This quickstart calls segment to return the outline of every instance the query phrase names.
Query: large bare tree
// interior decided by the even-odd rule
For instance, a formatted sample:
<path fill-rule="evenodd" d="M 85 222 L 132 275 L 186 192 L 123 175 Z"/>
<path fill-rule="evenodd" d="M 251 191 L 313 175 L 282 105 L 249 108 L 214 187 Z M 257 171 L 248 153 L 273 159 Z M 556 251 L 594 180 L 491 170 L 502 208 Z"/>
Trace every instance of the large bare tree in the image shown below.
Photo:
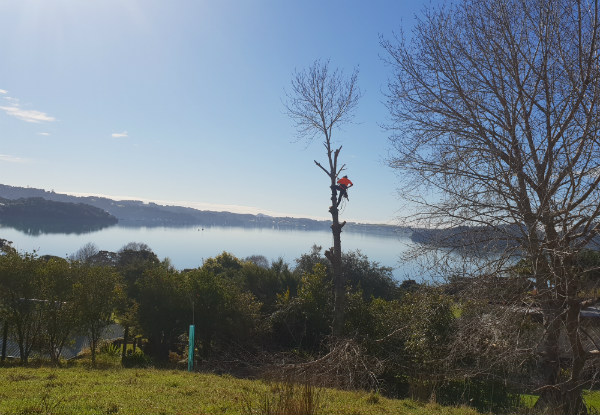
<path fill-rule="evenodd" d="M 599 231 L 600 199 L 600 100 L 598 36 L 599 22 L 598 0 L 460 0 L 452 5 L 429 9 L 417 23 L 409 41 L 402 34 L 391 41 L 382 42 L 394 72 L 389 84 L 388 106 L 391 115 L 390 130 L 395 152 L 390 164 L 405 174 L 404 189 L 420 207 L 410 221 L 424 221 L 439 227 L 469 229 L 486 229 L 487 237 L 502 240 L 507 253 L 507 267 L 514 263 L 514 253 L 525 259 L 535 290 L 531 304 L 539 306 L 543 317 L 543 332 L 535 349 L 539 376 L 537 410 L 550 413 L 582 413 L 586 411 L 581 395 L 585 383 L 584 366 L 593 356 L 582 347 L 585 334 L 581 327 L 580 310 L 595 301 L 594 294 L 582 285 L 583 270 L 577 264 L 580 253 L 591 246 Z M 566 347 L 561 347 L 560 336 L 567 338 Z M 457 239 L 474 242 L 477 238 L 463 237 Z M 496 270 L 502 275 L 502 267 L 496 262 Z"/>
<path fill-rule="evenodd" d="M 329 209 L 332 219 L 333 248 L 325 251 L 325 255 L 332 264 L 334 284 L 334 313 L 332 333 L 335 338 L 342 335 L 344 320 L 345 281 L 341 260 L 341 233 L 345 222 L 340 223 L 337 202 L 337 196 L 336 182 L 339 175 L 344 169 L 345 165 L 337 163 L 342 146 L 337 147 L 333 139 L 333 132 L 341 126 L 348 123 L 352 120 L 354 110 L 361 96 L 357 83 L 358 69 L 354 70 L 350 77 L 345 77 L 341 70 L 330 70 L 328 61 L 324 62 L 318 60 L 305 70 L 294 72 L 291 83 L 291 91 L 287 93 L 286 108 L 288 114 L 294 121 L 299 137 L 311 141 L 318 136 L 322 138 L 327 157 L 326 164 L 315 160 L 315 164 L 327 175 L 331 191 L 331 205 Z"/>

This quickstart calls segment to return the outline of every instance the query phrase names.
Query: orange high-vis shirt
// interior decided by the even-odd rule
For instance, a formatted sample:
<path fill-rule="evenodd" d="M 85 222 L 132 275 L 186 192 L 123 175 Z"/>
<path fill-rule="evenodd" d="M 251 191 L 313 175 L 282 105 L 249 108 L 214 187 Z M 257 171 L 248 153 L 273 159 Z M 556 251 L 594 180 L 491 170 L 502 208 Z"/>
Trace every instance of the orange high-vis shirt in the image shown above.
<path fill-rule="evenodd" d="M 337 181 L 338 184 L 343 185 L 347 187 L 349 187 L 353 185 L 353 183 L 347 178 L 343 177 Z"/>

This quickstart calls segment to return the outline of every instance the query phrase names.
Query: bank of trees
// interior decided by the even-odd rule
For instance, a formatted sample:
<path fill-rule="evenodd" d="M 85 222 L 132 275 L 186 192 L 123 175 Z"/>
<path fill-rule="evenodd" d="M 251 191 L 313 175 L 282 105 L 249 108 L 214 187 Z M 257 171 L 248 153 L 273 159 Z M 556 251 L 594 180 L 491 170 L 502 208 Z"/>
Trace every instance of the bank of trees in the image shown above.
<path fill-rule="evenodd" d="M 343 345 L 330 335 L 334 317 L 334 291 L 331 263 L 317 246 L 297 259 L 293 267 L 281 260 L 270 262 L 260 255 L 242 259 L 225 252 L 207 260 L 199 268 L 179 271 L 166 260 L 161 260 L 144 244 L 129 244 L 118 252 L 101 251 L 89 245 L 68 259 L 19 253 L 6 244 L 0 257 L 0 321 L 8 330 L 8 337 L 18 343 L 22 363 L 27 363 L 33 353 L 60 365 L 62 349 L 77 336 L 87 335 L 94 359 L 101 331 L 113 321 L 125 328 L 125 342 L 141 338 L 144 357 L 123 355 L 125 364 L 152 362 L 158 366 L 186 358 L 188 325 L 196 326 L 196 349 L 200 368 L 227 368 L 227 364 L 276 367 L 285 372 L 283 361 L 294 362 L 292 376 L 311 375 L 319 383 L 350 387 L 375 387 L 391 395 L 437 400 L 451 404 L 467 403 L 486 411 L 505 411 L 518 403 L 518 393 L 533 391 L 532 382 L 536 373 L 535 351 L 544 326 L 536 314 L 523 311 L 536 309 L 535 302 L 522 309 L 507 307 L 524 290 L 529 290 L 531 301 L 535 301 L 530 265 L 526 259 L 515 265 L 510 273 L 493 281 L 485 274 L 470 279 L 457 275 L 447 283 L 434 287 L 411 280 L 394 281 L 390 269 L 373 262 L 357 251 L 341 255 L 347 278 Z M 589 287 L 594 288 L 597 275 L 584 270 L 600 267 L 600 255 L 588 250 L 577 259 Z"/>
<path fill-rule="evenodd" d="M 315 354 L 323 350 L 331 329 L 333 311 L 332 269 L 318 247 L 298 259 L 294 269 L 280 259 L 271 263 L 263 257 L 256 256 L 243 260 L 227 253 L 208 259 L 197 269 L 178 271 L 166 260 L 161 261 L 145 244 L 128 244 L 118 252 L 99 251 L 94 245 L 86 245 L 68 259 L 18 252 L 5 243 L 0 260 L 0 319 L 8 329 L 9 337 L 18 343 L 21 361 L 26 364 L 32 353 L 45 356 L 58 364 L 63 348 L 77 336 L 87 335 L 94 360 L 103 329 L 113 321 L 125 327 L 125 343 L 135 336 L 144 338 L 144 352 L 157 362 L 169 360 L 169 353 L 185 353 L 185 337 L 189 324 L 195 324 L 198 350 L 202 358 L 208 359 L 234 344 L 244 347 L 259 346 L 270 350 L 299 349 Z M 367 258 L 357 252 L 345 254 L 343 258 L 351 284 L 350 289 L 358 293 L 360 302 L 367 302 L 376 297 L 391 299 L 401 294 L 390 269 L 369 262 Z M 347 332 L 352 334 L 353 330 L 349 322 Z"/>
<path fill-rule="evenodd" d="M 39 257 L 30 253 L 21 254 L 5 243 L 0 260 L 0 315 L 6 328 L 4 333 L 18 344 L 21 363 L 27 363 L 32 352 L 42 353 L 50 358 L 53 362 L 58 363 L 64 347 L 77 335 L 87 336 L 91 347 L 93 361 L 102 330 L 111 323 L 114 311 L 123 299 L 122 277 L 109 267 L 85 265 L 81 263 L 50 256 Z"/>
<path fill-rule="evenodd" d="M 158 365 L 177 359 L 184 359 L 187 352 L 187 333 L 190 323 L 196 326 L 196 350 L 201 362 L 214 362 L 225 356 L 232 360 L 258 359 L 249 366 L 282 361 L 274 356 L 295 356 L 295 363 L 330 353 L 335 297 L 331 264 L 318 246 L 297 259 L 293 267 L 281 260 L 270 262 L 260 255 L 241 260 L 226 252 L 206 260 L 200 268 L 179 271 L 166 260 L 159 260 L 149 247 L 142 244 L 129 244 L 118 252 L 100 251 L 92 245 L 85 246 L 69 259 L 15 252 L 8 244 L 0 258 L 0 320 L 8 330 L 8 337 L 19 344 L 22 363 L 27 363 L 32 354 L 60 363 L 62 349 L 77 336 L 87 335 L 94 361 L 102 329 L 113 321 L 124 327 L 126 344 L 134 337 L 142 340 L 145 357 Z M 413 311 L 402 311 L 402 299 L 420 285 L 414 282 L 400 284 L 392 278 L 391 269 L 372 262 L 358 251 L 343 254 L 342 260 L 347 277 L 345 321 L 343 332 L 346 339 L 351 339 L 362 353 L 387 359 L 394 355 L 398 346 L 398 314 L 404 323 Z M 395 369 L 380 374 L 395 382 Z M 136 357 L 124 355 L 124 363 L 129 364 Z"/>

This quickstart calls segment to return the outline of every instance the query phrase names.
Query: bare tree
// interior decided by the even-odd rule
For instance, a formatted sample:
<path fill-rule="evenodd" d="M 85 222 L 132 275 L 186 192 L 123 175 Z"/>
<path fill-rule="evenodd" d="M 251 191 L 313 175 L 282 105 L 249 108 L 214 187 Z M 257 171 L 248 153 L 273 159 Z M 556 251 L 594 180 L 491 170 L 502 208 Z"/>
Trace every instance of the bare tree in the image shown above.
<path fill-rule="evenodd" d="M 346 165 L 338 165 L 338 159 L 342 146 L 337 147 L 332 140 L 333 130 L 351 121 L 354 110 L 361 96 L 357 83 L 358 70 L 356 68 L 350 77 L 346 78 L 341 70 L 330 70 L 329 61 L 323 62 L 317 60 L 308 69 L 294 73 L 291 83 L 291 92 L 287 93 L 286 109 L 288 114 L 294 121 L 300 138 L 304 138 L 312 141 L 317 135 L 322 137 L 327 156 L 327 161 L 324 165 L 315 159 L 314 163 L 328 176 L 331 193 L 331 204 L 329 211 L 332 217 L 332 229 L 334 245 L 331 249 L 325 251 L 325 255 L 332 264 L 334 279 L 334 313 L 332 334 L 337 337 L 341 336 L 344 322 L 345 281 L 341 261 L 341 233 L 345 222 L 339 223 L 339 212 L 337 204 L 337 195 L 336 180 Z"/>
<path fill-rule="evenodd" d="M 86 262 L 90 260 L 99 253 L 99 249 L 96 244 L 92 242 L 88 242 L 68 258 L 74 261 Z"/>
<path fill-rule="evenodd" d="M 582 347 L 583 332 L 580 322 L 580 310 L 595 301 L 595 293 L 584 290 L 581 284 L 582 270 L 577 265 L 578 255 L 593 242 L 599 231 L 600 199 L 600 96 L 598 38 L 599 20 L 598 0 L 463 0 L 452 5 L 428 10 L 417 23 L 409 43 L 400 35 L 393 42 L 382 40 L 395 74 L 389 84 L 388 106 L 391 116 L 391 139 L 396 152 L 390 164 L 405 173 L 403 192 L 419 205 L 419 210 L 410 220 L 440 227 L 470 229 L 477 226 L 500 247 L 499 241 L 505 241 L 503 261 L 495 262 L 495 275 L 503 275 L 502 265 L 513 266 L 515 253 L 525 258 L 536 293 L 532 301 L 542 311 L 543 331 L 536 352 L 540 378 L 537 408 L 544 412 L 581 413 L 586 411 L 580 394 L 585 384 L 584 365 L 593 356 Z M 562 351 L 558 340 L 562 334 L 568 341 Z M 478 242 L 478 238 L 463 237 L 463 241 Z"/>

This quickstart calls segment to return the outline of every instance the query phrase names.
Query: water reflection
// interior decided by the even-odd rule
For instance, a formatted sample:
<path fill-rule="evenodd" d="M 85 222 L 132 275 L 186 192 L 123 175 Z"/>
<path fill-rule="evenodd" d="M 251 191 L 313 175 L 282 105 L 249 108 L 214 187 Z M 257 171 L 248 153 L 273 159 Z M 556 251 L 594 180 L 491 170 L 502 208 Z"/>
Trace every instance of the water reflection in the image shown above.
<path fill-rule="evenodd" d="M 11 241 L 18 250 L 30 252 L 34 250 L 41 255 L 49 254 L 64 257 L 75 252 L 88 242 L 93 242 L 100 250 L 117 251 L 126 244 L 133 241 L 147 243 L 160 259 L 168 257 L 178 269 L 193 268 L 201 266 L 204 260 L 227 251 L 240 258 L 244 258 L 253 255 L 262 255 L 271 260 L 276 260 L 280 257 L 294 267 L 296 258 L 310 251 L 314 244 L 327 248 L 332 245 L 332 236 L 330 231 L 282 230 L 263 228 L 219 227 L 125 227 L 117 225 L 83 233 L 72 232 L 54 233 L 38 233 L 34 231 L 4 227 L 0 229 L 0 237 Z M 394 275 L 399 281 L 413 276 L 415 263 L 399 263 L 400 254 L 407 249 L 410 242 L 407 236 L 389 236 L 350 232 L 345 232 L 342 236 L 342 247 L 345 252 L 359 250 L 372 261 L 377 261 L 381 265 L 394 268 Z"/>
<path fill-rule="evenodd" d="M 30 236 L 39 236 L 47 234 L 74 234 L 81 235 L 96 232 L 115 225 L 82 223 L 74 223 L 71 221 L 56 221 L 48 222 L 44 220 L 38 221 L 34 219 L 22 220 L 7 220 L 3 218 L 0 221 L 2 228 L 7 228 L 16 230 Z"/>

